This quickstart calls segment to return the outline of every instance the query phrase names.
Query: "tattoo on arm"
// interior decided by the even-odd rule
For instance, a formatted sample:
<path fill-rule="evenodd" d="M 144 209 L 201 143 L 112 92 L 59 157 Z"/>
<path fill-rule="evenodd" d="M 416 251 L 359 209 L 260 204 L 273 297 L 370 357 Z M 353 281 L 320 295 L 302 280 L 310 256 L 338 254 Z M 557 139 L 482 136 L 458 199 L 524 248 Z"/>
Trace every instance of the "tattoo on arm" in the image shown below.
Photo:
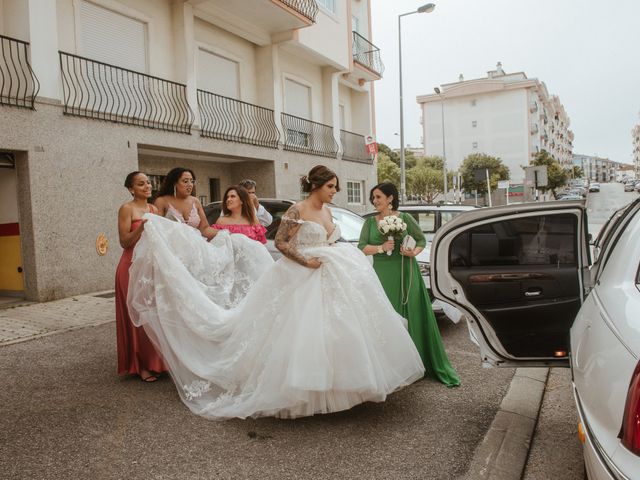
<path fill-rule="evenodd" d="M 275 246 L 284 256 L 304 266 L 307 266 L 307 258 L 301 253 L 297 249 L 292 240 L 297 233 L 301 225 L 300 214 L 297 206 L 293 204 L 287 211 L 283 217 L 275 237 Z"/>

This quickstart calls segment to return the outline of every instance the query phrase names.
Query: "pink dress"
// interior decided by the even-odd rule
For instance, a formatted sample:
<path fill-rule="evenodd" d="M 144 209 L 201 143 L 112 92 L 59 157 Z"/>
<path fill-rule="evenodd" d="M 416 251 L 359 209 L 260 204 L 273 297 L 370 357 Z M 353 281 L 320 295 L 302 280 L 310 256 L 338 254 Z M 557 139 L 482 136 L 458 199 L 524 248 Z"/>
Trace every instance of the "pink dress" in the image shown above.
<path fill-rule="evenodd" d="M 210 226 L 213 228 L 219 230 L 227 230 L 231 233 L 243 234 L 251 239 L 258 241 L 263 244 L 267 244 L 267 240 L 265 235 L 266 229 L 264 226 L 259 224 L 255 225 L 248 225 L 236 224 L 222 225 L 217 223 Z"/>
<path fill-rule="evenodd" d="M 117 344 L 118 366 L 117 371 L 118 375 L 132 375 L 139 374 L 142 369 L 158 373 L 168 371 L 156 349 L 146 334 L 143 328 L 134 326 L 130 319 L 127 304 L 127 296 L 129 281 L 129 269 L 135 244 L 124 250 L 116 270 L 115 287 L 116 326 Z M 141 220 L 133 220 L 131 224 L 131 231 L 135 230 L 140 226 Z"/>

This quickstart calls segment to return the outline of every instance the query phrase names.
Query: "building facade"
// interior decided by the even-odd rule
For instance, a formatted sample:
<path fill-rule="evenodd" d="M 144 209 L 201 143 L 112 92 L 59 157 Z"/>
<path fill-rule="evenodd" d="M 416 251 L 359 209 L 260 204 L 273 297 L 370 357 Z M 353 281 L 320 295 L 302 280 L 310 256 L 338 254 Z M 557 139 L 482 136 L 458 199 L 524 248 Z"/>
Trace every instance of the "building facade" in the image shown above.
<path fill-rule="evenodd" d="M 603 157 L 578 154 L 573 154 L 572 164 L 581 168 L 583 172 L 583 178 L 596 182 L 612 182 L 619 181 L 623 175 L 629 176 L 632 172 L 633 166 L 619 162 L 614 161 Z"/>
<path fill-rule="evenodd" d="M 0 188 L 6 209 L 0 216 L 0 293 L 22 295 L 31 300 L 44 301 L 80 293 L 110 289 L 120 252 L 116 221 L 117 208 L 130 196 L 122 184 L 127 173 L 137 169 L 149 174 L 156 188 L 168 170 L 176 166 L 192 167 L 197 177 L 196 194 L 203 204 L 219 199 L 225 188 L 247 177 L 256 179 L 260 196 L 301 199 L 299 180 L 313 165 L 324 164 L 338 172 L 343 188 L 335 202 L 357 211 L 365 211 L 364 192 L 376 182 L 376 171 L 371 157 L 366 154 L 364 136 L 374 133 L 373 82 L 381 78 L 383 67 L 379 50 L 371 42 L 370 0 L 102 0 L 0 0 L 0 123 Z M 100 255 L 96 246 L 103 237 L 108 243 L 106 254 Z"/>
<path fill-rule="evenodd" d="M 421 105 L 422 117 L 424 155 L 445 156 L 448 170 L 457 170 L 468 155 L 478 153 L 499 157 L 510 170 L 511 184 L 522 184 L 524 179 L 524 168 L 539 151 L 546 150 L 562 164 L 570 166 L 573 134 L 569 129 L 570 120 L 559 98 L 549 94 L 544 83 L 535 78 L 530 79 L 522 72 L 506 73 L 499 62 L 495 70 L 489 71 L 487 77 L 465 81 L 461 75 L 458 82 L 440 85 L 439 92 L 418 96 L 416 101 Z"/>
<path fill-rule="evenodd" d="M 632 130 L 633 159 L 635 178 L 640 178 L 640 124 L 637 124 Z"/>

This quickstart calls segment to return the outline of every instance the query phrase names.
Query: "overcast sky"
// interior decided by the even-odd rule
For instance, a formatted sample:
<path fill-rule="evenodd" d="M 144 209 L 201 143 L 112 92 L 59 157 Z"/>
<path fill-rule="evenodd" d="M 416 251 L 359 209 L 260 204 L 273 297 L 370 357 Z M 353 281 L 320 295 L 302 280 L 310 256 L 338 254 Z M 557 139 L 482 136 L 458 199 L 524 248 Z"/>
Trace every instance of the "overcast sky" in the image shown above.
<path fill-rule="evenodd" d="M 460 72 L 468 79 L 484 77 L 500 60 L 506 73 L 524 71 L 529 78 L 537 78 L 545 83 L 550 94 L 558 95 L 570 118 L 570 128 L 575 134 L 573 153 L 604 156 L 616 161 L 632 163 L 632 127 L 640 121 L 640 0 L 434 0 L 436 7 L 434 12 L 403 17 L 402 26 L 405 144 L 420 146 L 421 130 L 419 123 L 420 112 L 415 99 L 417 95 L 432 93 L 435 86 L 457 81 Z M 399 145 L 399 101 L 398 76 L 398 15 L 415 10 L 426 2 L 411 0 L 372 0 L 372 42 L 380 48 L 385 68 L 383 79 L 375 83 L 377 140 L 396 149 Z"/>

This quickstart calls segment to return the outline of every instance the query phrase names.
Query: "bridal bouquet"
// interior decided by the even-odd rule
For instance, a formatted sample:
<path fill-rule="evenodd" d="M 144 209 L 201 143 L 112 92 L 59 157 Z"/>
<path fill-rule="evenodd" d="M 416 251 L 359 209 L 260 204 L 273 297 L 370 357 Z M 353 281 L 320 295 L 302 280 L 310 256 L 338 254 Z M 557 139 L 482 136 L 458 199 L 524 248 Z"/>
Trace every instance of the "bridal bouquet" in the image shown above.
<path fill-rule="evenodd" d="M 379 221 L 378 226 L 379 231 L 384 235 L 386 235 L 388 240 L 394 240 L 394 237 L 400 236 L 406 231 L 407 227 L 406 223 L 398 216 L 389 215 L 391 216 L 386 216 L 381 220 Z M 393 253 L 391 251 L 387 251 L 387 255 L 389 256 Z"/>

